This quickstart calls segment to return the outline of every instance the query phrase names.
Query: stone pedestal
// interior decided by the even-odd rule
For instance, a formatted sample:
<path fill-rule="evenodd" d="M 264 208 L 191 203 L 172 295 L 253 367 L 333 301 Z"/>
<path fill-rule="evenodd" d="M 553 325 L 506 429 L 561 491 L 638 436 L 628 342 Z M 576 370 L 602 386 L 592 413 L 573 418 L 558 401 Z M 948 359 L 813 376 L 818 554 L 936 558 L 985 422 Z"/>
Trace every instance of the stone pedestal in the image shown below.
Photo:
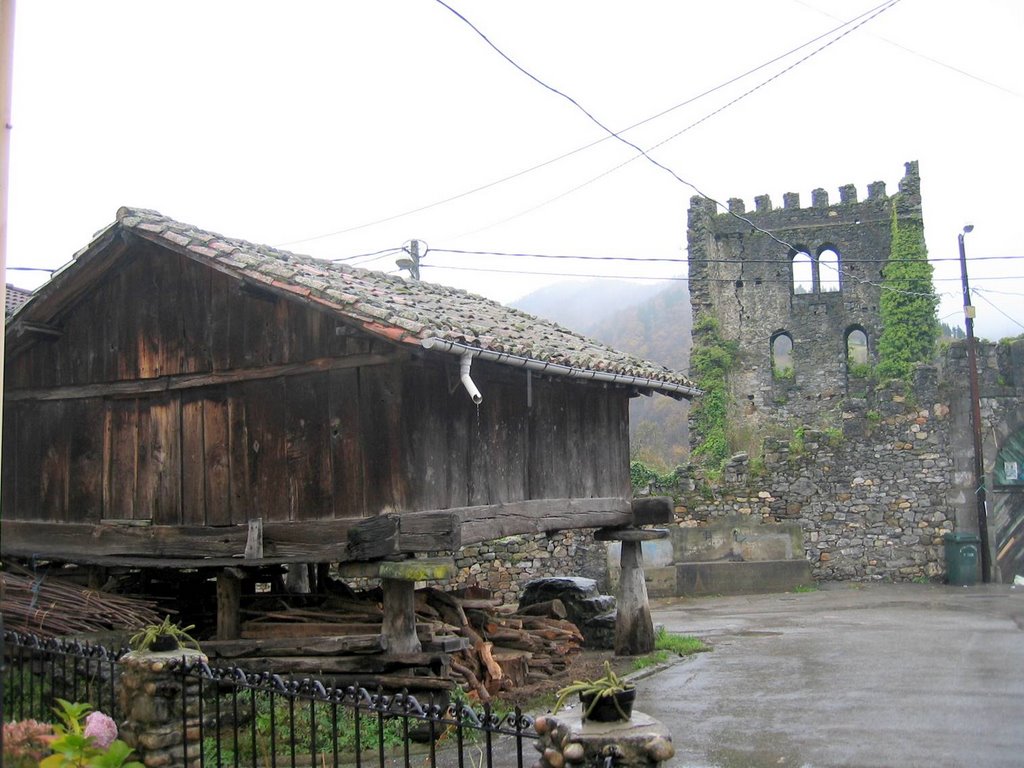
<path fill-rule="evenodd" d="M 382 585 L 384 614 L 382 624 L 382 637 L 388 653 L 393 654 L 417 653 L 421 651 L 421 645 L 416 633 L 415 618 L 415 582 L 420 581 L 449 579 L 456 573 L 453 558 L 416 558 L 402 561 L 386 561 L 379 564 L 379 572 Z"/>
<path fill-rule="evenodd" d="M 536 718 L 535 727 L 539 737 L 534 747 L 542 754 L 533 768 L 569 768 L 582 765 L 590 766 L 639 767 L 656 766 L 672 758 L 675 752 L 671 737 L 666 727 L 658 721 L 635 709 L 629 721 L 606 723 L 589 721 L 583 722 L 579 712 L 564 713 L 557 716 L 544 716 Z"/>
<path fill-rule="evenodd" d="M 669 535 L 667 529 L 622 528 L 618 529 L 602 529 L 596 532 L 595 541 L 621 541 L 621 572 L 619 584 L 614 650 L 616 655 L 641 655 L 649 653 L 655 649 L 655 637 L 645 580 L 642 547 L 642 542 L 665 538 Z"/>
<path fill-rule="evenodd" d="M 118 692 L 120 705 L 127 718 L 119 727 L 120 737 L 136 751 L 137 759 L 148 768 L 198 768 L 201 763 L 201 730 L 199 720 L 199 682 L 189 679 L 183 687 L 182 675 L 169 672 L 166 667 L 170 661 L 185 658 L 188 662 L 207 661 L 204 655 L 192 648 L 163 652 L 131 652 L 122 658 Z"/>

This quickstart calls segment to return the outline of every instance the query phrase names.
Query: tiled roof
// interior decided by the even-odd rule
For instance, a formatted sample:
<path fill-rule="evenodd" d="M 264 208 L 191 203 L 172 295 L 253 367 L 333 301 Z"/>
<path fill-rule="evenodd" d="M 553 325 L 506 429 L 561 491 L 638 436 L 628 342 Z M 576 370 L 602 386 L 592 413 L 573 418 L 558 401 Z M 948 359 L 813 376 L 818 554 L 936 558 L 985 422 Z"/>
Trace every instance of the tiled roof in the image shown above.
<path fill-rule="evenodd" d="M 436 339 L 493 353 L 592 372 L 651 380 L 642 388 L 689 396 L 697 389 L 683 374 L 621 352 L 555 324 L 466 291 L 434 283 L 416 281 L 315 258 L 216 234 L 176 221 L 151 210 L 121 208 L 116 223 L 139 236 L 227 272 L 320 305 L 361 324 L 366 330 L 397 342 L 420 345 L 427 339 Z"/>
<path fill-rule="evenodd" d="M 32 292 L 24 289 L 19 288 L 10 284 L 6 284 L 5 317 L 9 317 L 32 297 Z"/>

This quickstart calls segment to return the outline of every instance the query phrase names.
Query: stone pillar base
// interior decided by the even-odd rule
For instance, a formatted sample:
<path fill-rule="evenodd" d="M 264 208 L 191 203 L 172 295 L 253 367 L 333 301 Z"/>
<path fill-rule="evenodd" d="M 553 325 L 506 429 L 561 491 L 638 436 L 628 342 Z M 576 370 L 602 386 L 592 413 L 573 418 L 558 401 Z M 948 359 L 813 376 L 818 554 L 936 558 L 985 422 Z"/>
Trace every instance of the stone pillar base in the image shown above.
<path fill-rule="evenodd" d="M 604 765 L 610 757 L 615 768 L 656 766 L 672 758 L 675 752 L 671 737 L 666 727 L 658 721 L 642 712 L 634 710 L 629 721 L 606 723 L 590 721 L 582 722 L 580 712 L 563 713 L 556 716 L 544 716 L 536 718 L 535 727 L 539 737 L 534 746 L 542 755 L 533 768 L 568 768 L 574 765 Z"/>

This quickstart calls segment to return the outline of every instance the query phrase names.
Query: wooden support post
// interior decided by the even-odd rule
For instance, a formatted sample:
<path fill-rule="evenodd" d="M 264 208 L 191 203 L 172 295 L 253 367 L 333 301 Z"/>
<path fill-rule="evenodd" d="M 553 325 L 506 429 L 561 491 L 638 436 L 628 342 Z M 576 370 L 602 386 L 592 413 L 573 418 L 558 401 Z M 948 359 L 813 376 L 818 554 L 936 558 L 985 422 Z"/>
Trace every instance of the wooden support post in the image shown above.
<path fill-rule="evenodd" d="M 382 624 L 382 637 L 387 653 L 392 654 L 418 653 L 423 649 L 416 633 L 415 616 L 415 581 L 448 579 L 456 572 L 453 559 L 413 559 L 393 562 L 389 561 L 380 563 L 379 572 L 382 581 L 384 614 Z"/>
<path fill-rule="evenodd" d="M 217 575 L 216 589 L 217 595 L 217 640 L 236 640 L 240 638 L 240 603 L 242 574 L 240 570 L 235 568 L 226 568 Z"/>
<path fill-rule="evenodd" d="M 621 542 L 619 594 L 617 600 L 617 606 L 614 651 L 618 656 L 647 654 L 654 650 L 655 637 L 644 573 L 643 562 L 642 541 L 666 538 L 669 532 L 664 529 L 653 529 L 626 528 L 622 529 L 601 529 L 595 535 L 595 539 L 604 541 L 617 540 Z"/>
<path fill-rule="evenodd" d="M 382 634 L 388 654 L 419 653 L 423 648 L 416 634 L 415 621 L 415 582 L 389 578 L 382 579 L 384 613 L 382 625 Z"/>

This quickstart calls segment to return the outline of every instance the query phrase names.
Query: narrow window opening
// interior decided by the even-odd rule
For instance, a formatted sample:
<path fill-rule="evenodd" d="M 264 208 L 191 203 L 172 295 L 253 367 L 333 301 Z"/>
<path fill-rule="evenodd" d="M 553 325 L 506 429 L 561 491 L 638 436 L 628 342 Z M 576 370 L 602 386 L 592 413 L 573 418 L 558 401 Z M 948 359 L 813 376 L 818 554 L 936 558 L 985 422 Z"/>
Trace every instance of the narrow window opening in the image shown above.
<path fill-rule="evenodd" d="M 837 292 L 841 290 L 841 265 L 839 253 L 832 248 L 826 248 L 818 255 L 818 269 L 820 292 Z"/>
<path fill-rule="evenodd" d="M 803 251 L 792 254 L 792 290 L 793 294 L 807 294 L 815 292 L 815 286 L 813 265 L 813 261 L 809 253 Z"/>
<path fill-rule="evenodd" d="M 791 336 L 783 331 L 775 334 L 771 341 L 771 362 L 773 378 L 781 380 L 792 380 L 795 376 L 793 356 L 793 341 Z"/>
<path fill-rule="evenodd" d="M 846 356 L 848 379 L 867 379 L 871 373 L 870 359 L 867 334 L 862 328 L 855 327 L 847 332 L 846 339 Z"/>

